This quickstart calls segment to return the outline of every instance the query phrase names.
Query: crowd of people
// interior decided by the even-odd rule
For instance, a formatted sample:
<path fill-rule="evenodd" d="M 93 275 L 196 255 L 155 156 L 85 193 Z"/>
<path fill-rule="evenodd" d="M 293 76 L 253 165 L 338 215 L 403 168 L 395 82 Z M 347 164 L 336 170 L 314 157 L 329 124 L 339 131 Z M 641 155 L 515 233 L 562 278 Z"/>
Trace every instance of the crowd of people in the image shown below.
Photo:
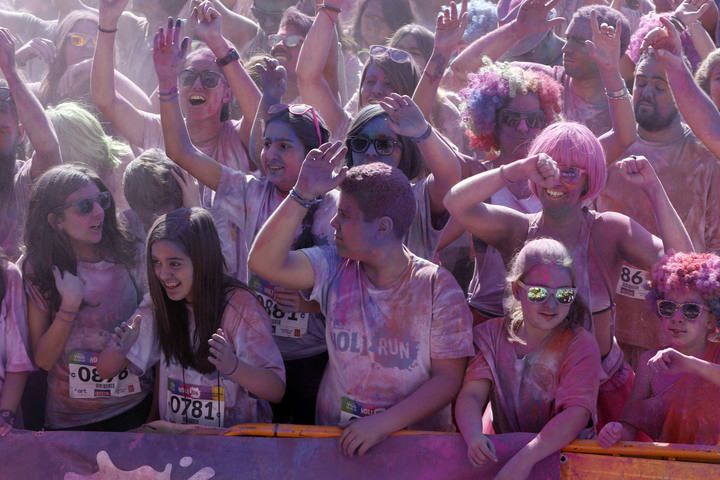
<path fill-rule="evenodd" d="M 0 327 L 0 436 L 14 429 L 128 431 L 154 420 L 221 428 L 251 421 L 342 426 L 340 448 L 345 455 L 362 455 L 402 428 L 462 432 L 472 465 L 497 461 L 491 434 L 529 432 L 537 435 L 504 465 L 498 478 L 526 478 L 536 463 L 578 438 L 597 439 L 604 448 L 624 439 L 717 445 L 720 438 L 720 363 L 720 62 L 718 8 L 712 0 L 516 0 L 444 2 L 429 0 L 0 0 Z"/>

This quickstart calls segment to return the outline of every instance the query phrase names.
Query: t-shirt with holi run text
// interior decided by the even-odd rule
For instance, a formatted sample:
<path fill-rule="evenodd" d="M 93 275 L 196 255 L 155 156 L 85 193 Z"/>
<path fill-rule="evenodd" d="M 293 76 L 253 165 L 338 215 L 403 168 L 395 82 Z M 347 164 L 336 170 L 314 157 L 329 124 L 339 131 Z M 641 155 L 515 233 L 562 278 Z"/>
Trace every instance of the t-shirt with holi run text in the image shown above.
<path fill-rule="evenodd" d="M 5 274 L 5 289 L 4 296 L 0 305 L 0 394 L 1 396 L 7 373 L 26 372 L 35 370 L 28 354 L 29 346 L 27 332 L 26 301 L 20 270 L 13 263 L 8 263 L 4 273 L 0 270 L 0 274 Z"/>
<path fill-rule="evenodd" d="M 14 261 L 20 258 L 25 219 L 32 189 L 31 162 L 16 161 L 13 183 L 11 185 L 11 190 L 4 195 L 0 191 L 0 248 L 10 260 Z"/>
<path fill-rule="evenodd" d="M 464 382 L 488 380 L 492 383 L 490 398 L 493 415 L 494 433 L 530 432 L 537 433 L 555 416 L 570 407 L 582 407 L 590 413 L 592 419 L 596 420 L 596 407 L 601 371 L 599 350 L 593 335 L 583 328 L 555 330 L 538 349 L 523 356 L 516 354 L 515 343 L 510 342 L 503 318 L 497 317 L 474 327 L 474 338 L 477 354 L 468 365 Z M 589 425 L 577 438 L 592 438 L 594 427 Z"/>
<path fill-rule="evenodd" d="M 720 161 L 708 151 L 686 125 L 681 135 L 663 142 L 650 142 L 639 138 L 623 155 L 641 155 L 647 157 L 654 168 L 666 191 L 670 200 L 685 226 L 697 252 L 720 252 Z M 647 349 L 657 349 L 662 343 L 656 315 L 644 301 L 650 274 L 629 264 L 624 266 L 616 288 L 617 317 L 616 336 L 620 342 Z M 598 210 L 619 212 L 628 216 L 657 236 L 659 231 L 649 200 L 641 190 L 628 183 L 619 173 L 617 166 L 611 166 L 608 171 L 608 182 L 597 202 Z"/>
<path fill-rule="evenodd" d="M 168 362 L 160 346 L 150 298 L 146 296 L 137 312 L 142 316 L 139 338 L 128 353 L 127 360 L 139 371 L 148 371 L 159 362 L 158 402 L 160 419 L 177 423 L 224 427 L 250 422 L 270 422 L 272 418 L 271 408 L 267 401 L 257 399 L 243 387 L 222 375 L 216 369 L 213 373 L 203 374 L 191 368 L 183 368 L 175 358 Z M 252 366 L 271 370 L 285 382 L 285 372 L 281 356 L 271 336 L 267 315 L 252 294 L 239 287 L 228 294 L 228 301 L 222 316 L 221 327 L 232 344 L 238 359 Z M 189 317 L 190 339 L 195 336 L 195 326 L 192 310 L 188 309 Z"/>
<path fill-rule="evenodd" d="M 393 285 L 380 289 L 371 283 L 359 262 L 341 258 L 335 247 L 316 247 L 302 250 L 313 265 L 315 284 L 309 299 L 318 301 L 327 320 L 326 334 L 329 360 L 318 394 L 316 413 L 317 423 L 325 425 L 346 425 L 353 418 L 365 416 L 390 408 L 410 395 L 431 378 L 432 360 L 465 358 L 473 355 L 471 332 L 472 319 L 461 289 L 448 271 L 405 250 L 410 259 L 407 271 Z M 409 428 L 447 431 L 453 429 L 449 404 L 436 414 L 422 420 Z"/>
<path fill-rule="evenodd" d="M 649 377 L 650 391 L 648 398 L 627 401 L 621 420 L 647 434 L 656 442 L 663 442 L 688 444 L 717 445 L 720 441 L 720 404 L 717 400 L 720 396 L 720 386 L 694 374 L 686 373 L 655 373 L 646 363 L 658 351 L 650 351 L 641 356 L 636 382 L 643 381 Z M 701 359 L 714 364 L 720 364 L 720 344 L 709 341 Z"/>
<path fill-rule="evenodd" d="M 249 271 L 247 267 L 249 251 L 253 241 L 264 223 L 278 207 L 284 198 L 277 188 L 265 178 L 259 178 L 223 167 L 212 212 L 221 242 L 229 274 L 249 284 L 258 294 L 273 322 L 274 335 L 281 352 L 286 360 L 310 357 L 325 351 L 325 323 L 322 315 L 296 312 L 283 312 L 272 299 L 274 285 Z M 311 229 L 313 245 L 327 245 L 334 242 L 334 230 L 329 223 L 337 211 L 337 191 L 332 191 L 325 195 L 323 201 L 314 208 Z M 296 240 L 302 233 L 304 226 L 300 224 L 295 235 Z"/>
<path fill-rule="evenodd" d="M 140 294 L 139 285 L 127 267 L 121 264 L 108 261 L 102 261 L 97 263 L 77 262 L 77 276 L 82 280 L 84 287 L 83 303 L 73 322 L 72 329 L 60 356 L 48 373 L 48 389 L 46 411 L 46 425 L 54 430 L 83 426 L 112 418 L 135 407 L 153 390 L 152 374 L 139 377 L 125 370 L 111 379 L 104 379 L 97 374 L 96 366 L 99 354 L 107 345 L 115 328 L 128 319 L 137 307 Z M 35 285 L 26 280 L 25 284 L 29 300 L 43 312 L 48 313 L 47 303 Z"/>
<path fill-rule="evenodd" d="M 194 143 L 195 147 L 224 166 L 244 172 L 250 172 L 250 165 L 247 151 L 238 131 L 242 121 L 230 120 L 223 122 L 218 135 L 204 143 Z M 140 147 L 144 150 L 154 148 L 165 149 L 164 140 L 160 115 L 144 112 L 144 136 L 143 143 Z M 212 205 L 214 192 L 201 184 L 202 206 L 208 208 Z"/>

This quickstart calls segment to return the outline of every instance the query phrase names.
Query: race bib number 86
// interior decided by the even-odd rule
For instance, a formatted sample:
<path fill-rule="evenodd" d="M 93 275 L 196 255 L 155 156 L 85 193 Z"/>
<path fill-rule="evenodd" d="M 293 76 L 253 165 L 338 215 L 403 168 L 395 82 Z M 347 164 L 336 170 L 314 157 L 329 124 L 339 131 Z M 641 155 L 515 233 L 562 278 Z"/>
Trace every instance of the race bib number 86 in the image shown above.
<path fill-rule="evenodd" d="M 631 298 L 644 300 L 649 290 L 649 273 L 643 270 L 635 268 L 624 263 L 621 270 L 621 274 L 616 289 L 616 293 Z"/>

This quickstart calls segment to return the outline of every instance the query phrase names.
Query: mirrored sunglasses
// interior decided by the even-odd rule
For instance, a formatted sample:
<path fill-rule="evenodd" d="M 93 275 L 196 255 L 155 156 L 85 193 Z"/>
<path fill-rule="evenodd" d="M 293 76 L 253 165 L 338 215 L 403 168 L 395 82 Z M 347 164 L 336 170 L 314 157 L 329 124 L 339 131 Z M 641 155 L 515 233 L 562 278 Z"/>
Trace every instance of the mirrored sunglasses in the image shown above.
<path fill-rule="evenodd" d="M 528 300 L 533 303 L 545 303 L 552 294 L 558 303 L 566 305 L 574 302 L 576 294 L 576 288 L 570 287 L 562 287 L 554 289 L 549 287 L 528 285 L 525 284 L 521 281 L 516 282 L 526 291 Z"/>
<path fill-rule="evenodd" d="M 700 314 L 702 310 L 709 310 L 709 308 L 703 304 L 691 303 L 685 303 L 679 304 L 669 300 L 658 300 L 656 303 L 657 311 L 658 315 L 665 318 L 672 318 L 677 310 L 679 309 L 685 319 L 690 320 L 696 319 Z"/>
<path fill-rule="evenodd" d="M 365 153 L 369 148 L 372 143 L 373 146 L 378 155 L 383 156 L 388 156 L 392 154 L 395 148 L 402 144 L 397 140 L 380 138 L 372 139 L 362 136 L 355 136 L 350 139 L 349 144 L 351 150 L 356 153 Z"/>
<path fill-rule="evenodd" d="M 193 85 L 199 76 L 203 87 L 208 89 L 215 88 L 223 77 L 220 73 L 211 70 L 197 71 L 190 69 L 185 69 L 180 73 L 179 78 L 180 82 L 183 87 L 189 87 Z"/>
<path fill-rule="evenodd" d="M 305 38 L 300 35 L 291 35 L 285 36 L 274 34 L 268 37 L 269 42 L 271 47 L 275 47 L 277 45 L 281 43 L 287 48 L 292 48 L 296 47 L 302 43 Z"/>
<path fill-rule="evenodd" d="M 407 63 L 412 61 L 411 55 L 406 51 L 394 48 L 381 45 L 373 45 L 369 47 L 369 53 L 373 58 L 377 58 L 387 56 L 395 63 Z"/>
<path fill-rule="evenodd" d="M 323 143 L 320 127 L 319 120 L 315 110 L 311 105 L 303 104 L 285 104 L 280 103 L 272 105 L 268 109 L 268 115 L 275 115 L 287 110 L 294 115 L 302 116 L 309 112 L 311 113 L 313 120 L 319 145 Z"/>

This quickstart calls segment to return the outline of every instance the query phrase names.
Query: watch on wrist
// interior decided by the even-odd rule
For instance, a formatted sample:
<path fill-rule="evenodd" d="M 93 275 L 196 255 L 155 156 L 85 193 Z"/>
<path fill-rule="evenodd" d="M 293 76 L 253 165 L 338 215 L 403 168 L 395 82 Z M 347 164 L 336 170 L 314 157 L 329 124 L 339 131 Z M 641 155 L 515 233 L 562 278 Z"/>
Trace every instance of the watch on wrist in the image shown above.
<path fill-rule="evenodd" d="M 239 60 L 240 56 L 238 52 L 235 48 L 231 48 L 226 55 L 221 58 L 216 59 L 216 64 L 221 67 L 223 67 L 235 61 Z"/>

